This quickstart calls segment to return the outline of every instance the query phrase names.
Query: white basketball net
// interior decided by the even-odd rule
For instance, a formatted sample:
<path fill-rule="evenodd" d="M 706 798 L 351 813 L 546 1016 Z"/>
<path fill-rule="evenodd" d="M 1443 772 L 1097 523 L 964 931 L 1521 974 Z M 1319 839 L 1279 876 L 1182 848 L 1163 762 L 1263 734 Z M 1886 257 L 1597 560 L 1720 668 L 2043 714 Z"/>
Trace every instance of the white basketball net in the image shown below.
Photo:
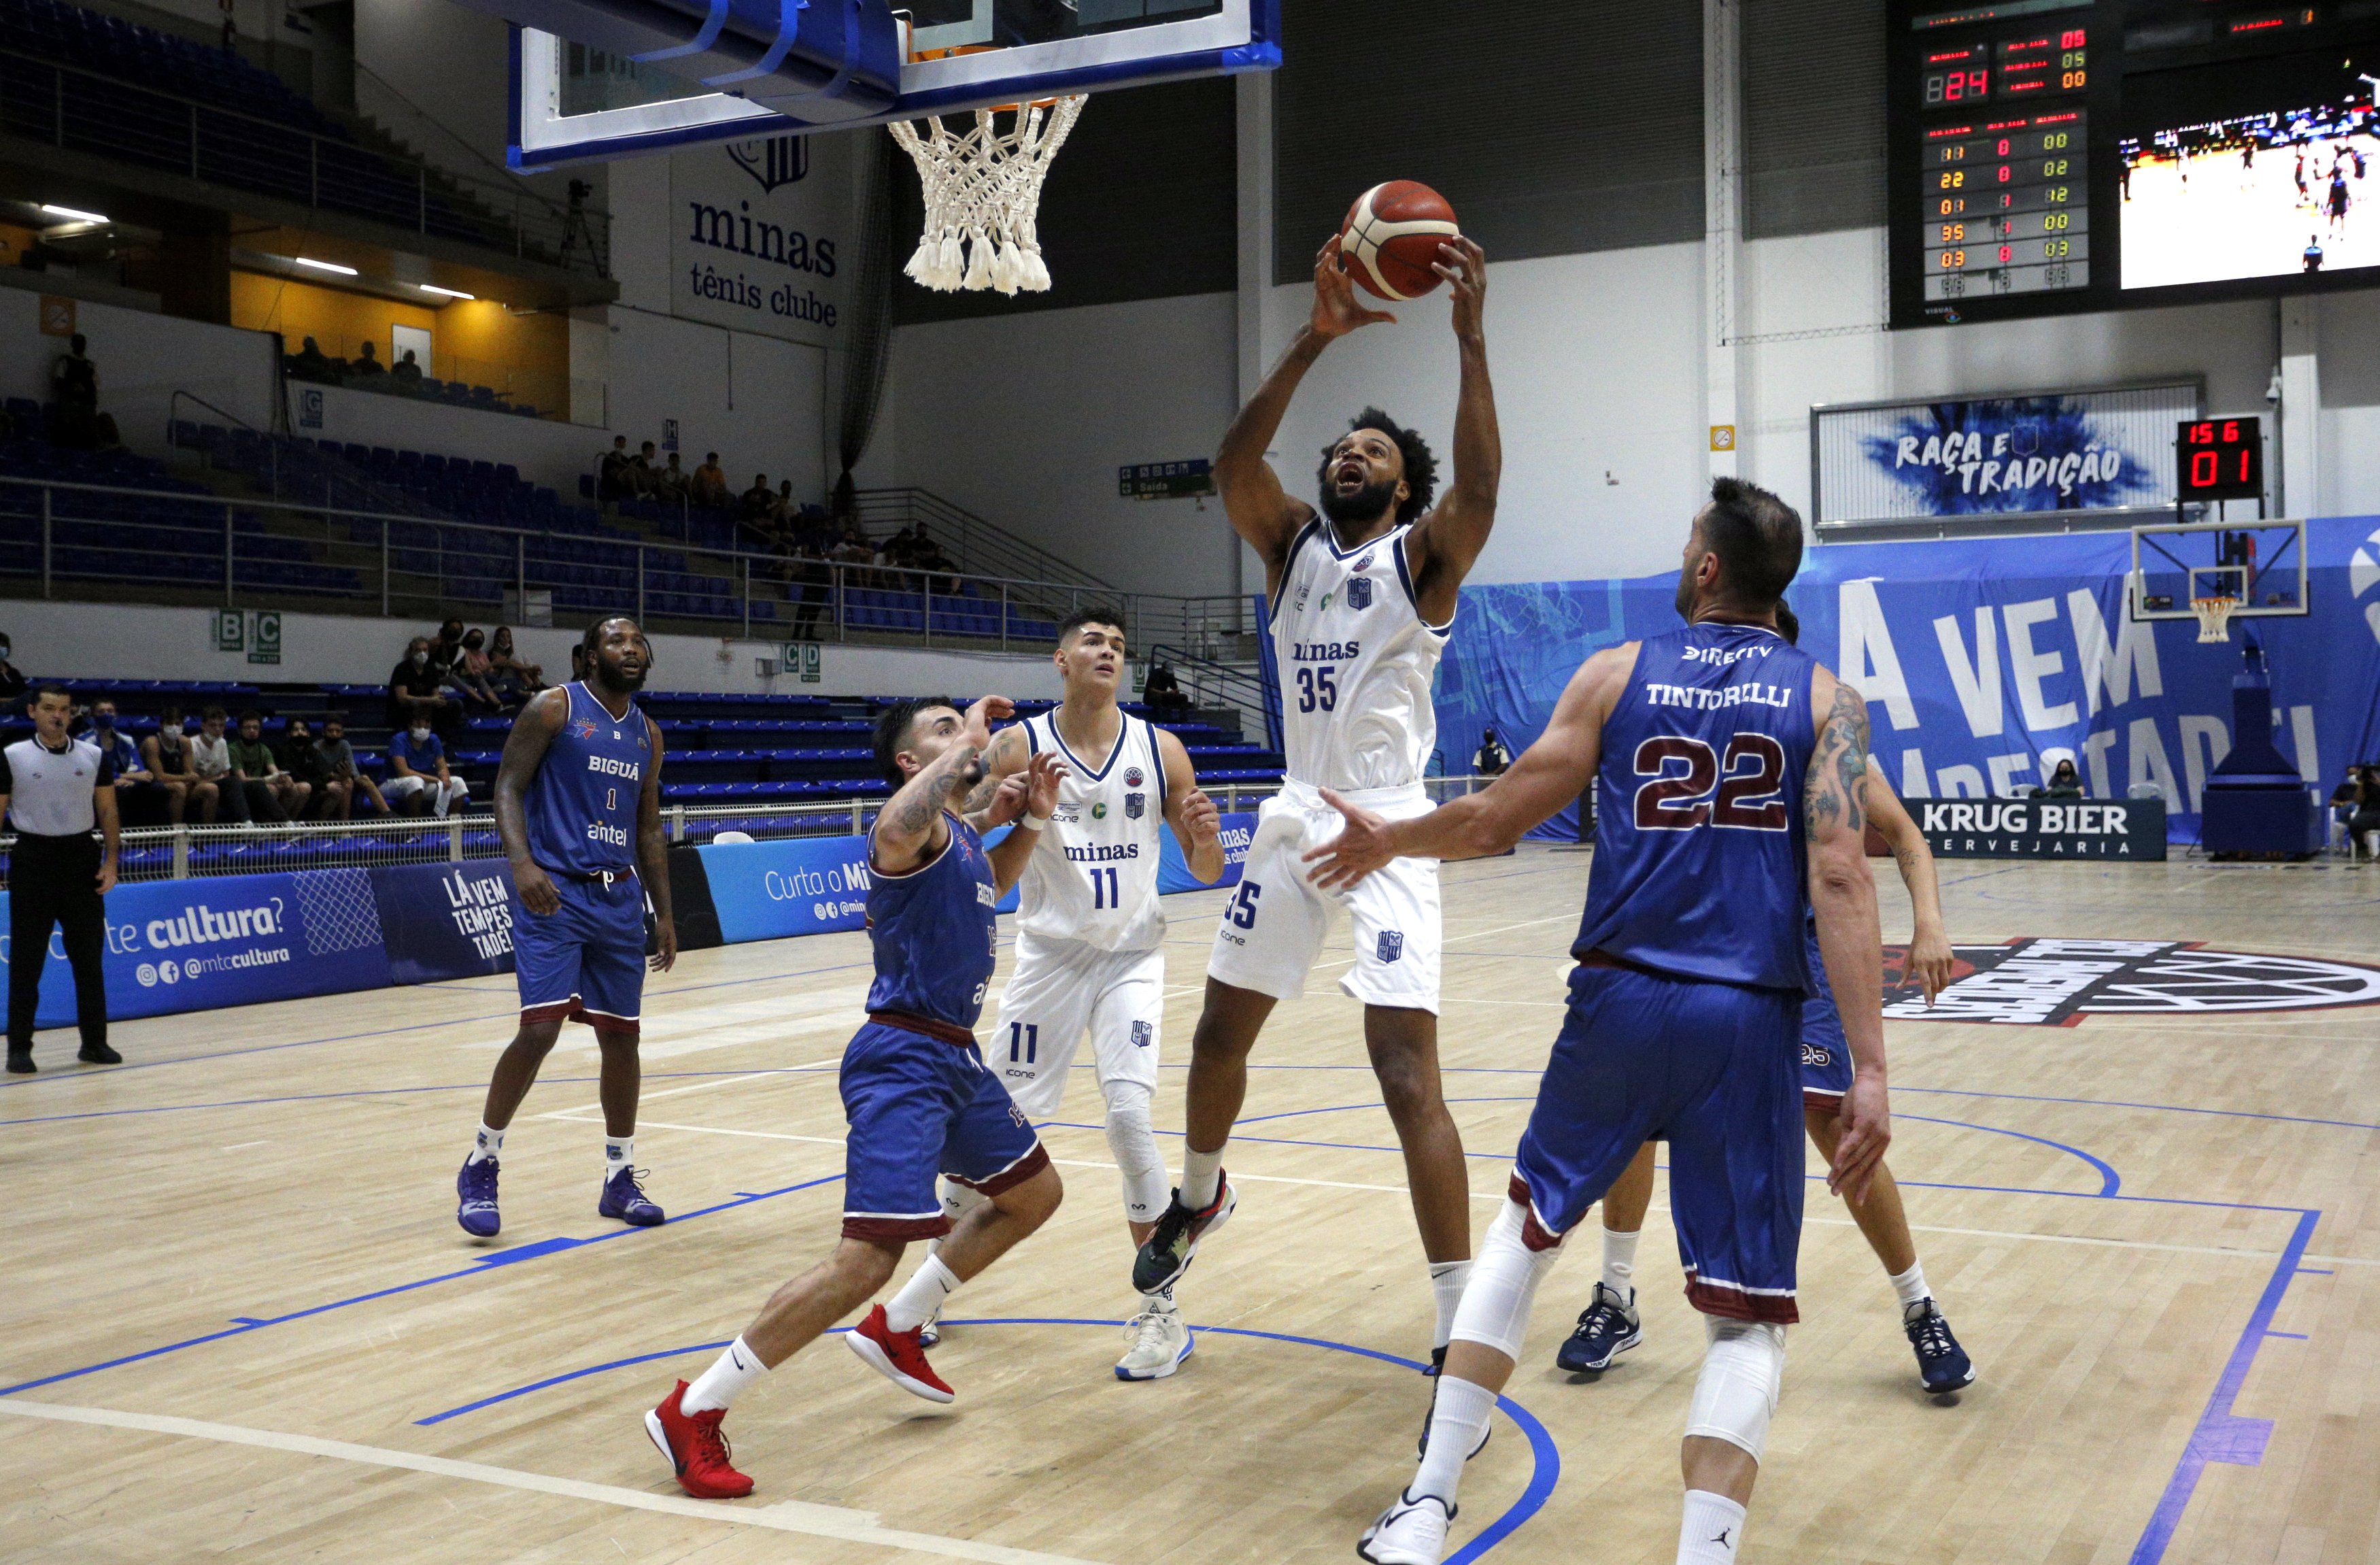
<path fill-rule="evenodd" d="M 2200 626 L 2198 641 L 2202 643 L 2227 643 L 2228 639 L 2228 623 L 2233 612 L 2239 607 L 2240 600 L 2226 596 L 2193 598 L 2192 606 L 2197 616 Z"/>
<path fill-rule="evenodd" d="M 1017 106 L 1012 110 L 978 109 L 972 130 L 954 134 L 941 116 L 890 124 L 891 134 L 915 161 L 922 181 L 926 212 L 923 236 L 905 271 L 923 285 L 943 291 L 992 288 L 1005 294 L 1050 289 L 1051 280 L 1038 248 L 1036 223 L 1038 200 L 1049 166 L 1072 129 L 1087 98 L 1080 95 Z M 1003 133 L 996 122 L 1004 111 L 1011 127 Z"/>

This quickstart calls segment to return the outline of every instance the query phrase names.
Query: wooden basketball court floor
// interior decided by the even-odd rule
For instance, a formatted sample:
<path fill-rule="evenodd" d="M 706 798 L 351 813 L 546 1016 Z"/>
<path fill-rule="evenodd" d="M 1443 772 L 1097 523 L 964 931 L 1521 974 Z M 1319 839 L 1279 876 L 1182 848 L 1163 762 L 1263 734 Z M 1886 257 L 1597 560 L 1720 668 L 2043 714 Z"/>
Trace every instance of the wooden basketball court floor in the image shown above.
<path fill-rule="evenodd" d="M 1231 1166 L 1244 1201 L 1182 1287 L 1199 1347 L 1179 1376 L 1148 1385 L 1115 1381 L 1128 1258 L 1090 1074 L 1078 1062 L 1063 1123 L 1044 1133 L 1070 1189 L 1053 1224 L 961 1295 L 937 1364 L 961 1393 L 953 1409 L 910 1400 L 826 1341 L 741 1401 L 729 1431 L 759 1493 L 735 1505 L 684 1498 L 642 1435 L 639 1414 L 833 1241 L 842 1153 L 834 1067 L 868 975 L 859 934 L 695 952 L 648 989 L 642 1162 L 672 1223 L 634 1232 L 593 1217 L 600 1154 L 590 1043 L 573 1028 L 508 1139 L 503 1239 L 477 1244 L 454 1225 L 452 1181 L 515 1003 L 508 977 L 120 1025 L 123 1069 L 73 1066 L 68 1034 L 44 1035 L 42 1074 L 0 1086 L 0 1560 L 799 1561 L 1209 1562 L 1337 1560 L 1411 1469 L 1431 1308 L 1390 1126 L 1363 1062 L 1357 1009 L 1335 991 L 1344 944 L 1269 1027 Z M 1920 1391 L 1889 1289 L 1841 1205 L 1813 1184 L 1786 1387 L 1752 1515 L 1746 1559 L 1785 1561 L 2374 1561 L 2380 1552 L 2380 1221 L 2372 1199 L 2380 1117 L 2380 1009 L 2086 1021 L 2073 1027 L 1891 1023 L 1899 1171 L 1930 1280 L 1981 1370 L 1973 1389 L 1938 1403 Z M 1658 1199 L 1639 1268 L 1648 1341 L 1593 1384 L 1550 1363 L 1597 1271 L 1593 1220 L 1543 1290 L 1521 1372 L 1463 1492 L 1457 1559 L 1667 1561 L 1675 1544 L 1678 1438 L 1702 1344 Z M 2380 872 L 1945 863 L 1952 938 L 2138 937 L 2340 959 L 2380 959 Z M 1533 845 L 1507 859 L 1448 867 L 1444 1059 L 1485 1229 L 1553 1030 L 1587 858 Z M 1161 1131 L 1176 1160 L 1183 1062 L 1219 892 L 1173 898 Z M 1887 936 L 1906 935 L 1906 900 L 1884 884 Z"/>

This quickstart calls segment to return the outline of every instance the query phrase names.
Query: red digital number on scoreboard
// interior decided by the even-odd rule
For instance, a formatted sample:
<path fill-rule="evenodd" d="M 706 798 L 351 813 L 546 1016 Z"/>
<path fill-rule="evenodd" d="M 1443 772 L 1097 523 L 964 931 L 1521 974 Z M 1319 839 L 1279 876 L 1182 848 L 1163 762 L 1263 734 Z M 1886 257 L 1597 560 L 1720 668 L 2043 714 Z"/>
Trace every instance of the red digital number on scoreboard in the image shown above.
<path fill-rule="evenodd" d="M 2184 499 L 2251 498 L 2263 494 L 2261 419 L 2251 418 L 2192 420 L 2180 425 L 2178 443 L 2178 483 Z"/>

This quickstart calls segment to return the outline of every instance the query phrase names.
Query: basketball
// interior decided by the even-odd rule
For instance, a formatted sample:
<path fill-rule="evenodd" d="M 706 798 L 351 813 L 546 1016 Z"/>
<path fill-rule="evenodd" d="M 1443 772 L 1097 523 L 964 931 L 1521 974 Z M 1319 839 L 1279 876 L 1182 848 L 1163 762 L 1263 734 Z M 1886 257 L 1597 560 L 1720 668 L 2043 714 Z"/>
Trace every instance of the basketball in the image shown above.
<path fill-rule="evenodd" d="M 1431 269 L 1442 241 L 1461 233 L 1451 207 L 1437 191 L 1417 182 L 1401 179 L 1378 185 L 1363 193 L 1350 208 L 1341 233 L 1342 249 L 1351 276 L 1367 292 L 1384 299 L 1402 300 L 1422 297 L 1436 289 L 1443 280 Z"/>

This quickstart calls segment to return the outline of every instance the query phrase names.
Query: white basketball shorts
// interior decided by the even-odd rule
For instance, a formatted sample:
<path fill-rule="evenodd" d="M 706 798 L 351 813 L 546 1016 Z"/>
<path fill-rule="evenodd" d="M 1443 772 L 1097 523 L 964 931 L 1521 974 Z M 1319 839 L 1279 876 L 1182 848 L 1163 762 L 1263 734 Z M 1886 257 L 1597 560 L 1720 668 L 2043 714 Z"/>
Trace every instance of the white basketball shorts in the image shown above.
<path fill-rule="evenodd" d="M 1352 922 L 1355 962 L 1339 981 L 1342 992 L 1367 1004 L 1438 1012 L 1442 927 L 1438 860 L 1395 859 L 1345 892 L 1329 892 L 1315 888 L 1302 855 L 1338 837 L 1345 821 L 1313 788 L 1292 780 L 1279 795 L 1263 803 L 1239 884 L 1220 922 L 1208 972 L 1215 980 L 1283 1000 L 1296 996 L 1342 913 Z M 1344 794 L 1349 802 L 1394 820 L 1424 815 L 1434 807 L 1418 785 Z"/>
<path fill-rule="evenodd" d="M 1153 1093 L 1157 1086 L 1165 973 L 1162 949 L 1112 951 L 1019 931 L 1014 972 L 1002 996 L 997 1025 L 983 1046 L 987 1062 L 1001 1078 L 1019 1110 L 1037 1123 L 1057 1117 L 1076 1046 L 1087 1030 L 1092 1038 L 1098 1078 L 1102 1086 L 1119 1080 L 1137 1083 Z M 1105 1120 L 1104 1103 L 1086 1122 Z"/>

